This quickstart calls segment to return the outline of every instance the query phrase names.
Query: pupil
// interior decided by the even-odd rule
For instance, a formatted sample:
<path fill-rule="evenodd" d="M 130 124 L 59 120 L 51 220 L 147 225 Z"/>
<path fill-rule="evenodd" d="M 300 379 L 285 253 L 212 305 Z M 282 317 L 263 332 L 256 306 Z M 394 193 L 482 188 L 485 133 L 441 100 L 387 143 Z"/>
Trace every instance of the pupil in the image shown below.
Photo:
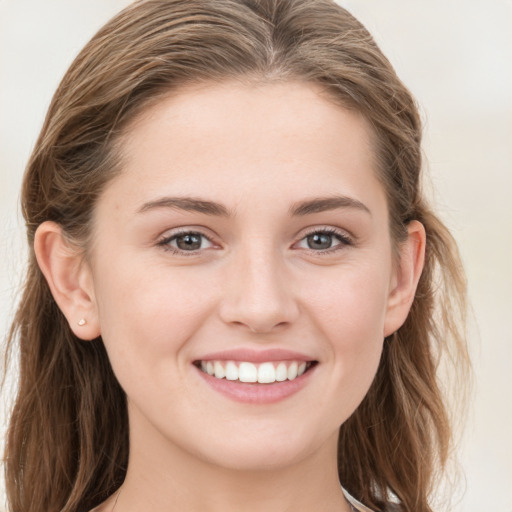
<path fill-rule="evenodd" d="M 332 244 L 332 235 L 327 234 L 323 233 L 317 233 L 309 236 L 307 238 L 309 248 L 314 249 L 329 249 Z"/>
<path fill-rule="evenodd" d="M 177 245 L 180 249 L 187 250 L 195 250 L 200 249 L 201 245 L 201 237 L 198 235 L 190 234 L 180 236 L 176 239 Z"/>

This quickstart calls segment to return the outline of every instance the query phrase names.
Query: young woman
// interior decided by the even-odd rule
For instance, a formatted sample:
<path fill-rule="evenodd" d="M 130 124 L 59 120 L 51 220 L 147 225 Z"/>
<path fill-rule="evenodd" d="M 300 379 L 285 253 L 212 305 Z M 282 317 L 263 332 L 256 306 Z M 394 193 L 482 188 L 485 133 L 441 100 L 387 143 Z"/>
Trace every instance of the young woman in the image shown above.
<path fill-rule="evenodd" d="M 8 499 L 12 512 L 236 511 L 387 511 L 430 512 L 436 479 L 448 459 L 452 432 L 437 369 L 442 362 L 465 372 L 467 359 L 462 330 L 465 284 L 453 238 L 428 206 L 421 192 L 421 127 L 414 101 L 364 27 L 342 8 L 327 0 L 150 0 L 134 3 L 108 23 L 79 54 L 56 92 L 25 176 L 22 199 L 31 250 L 26 286 L 9 340 L 20 345 L 20 383 L 8 433 L 5 458 Z"/>

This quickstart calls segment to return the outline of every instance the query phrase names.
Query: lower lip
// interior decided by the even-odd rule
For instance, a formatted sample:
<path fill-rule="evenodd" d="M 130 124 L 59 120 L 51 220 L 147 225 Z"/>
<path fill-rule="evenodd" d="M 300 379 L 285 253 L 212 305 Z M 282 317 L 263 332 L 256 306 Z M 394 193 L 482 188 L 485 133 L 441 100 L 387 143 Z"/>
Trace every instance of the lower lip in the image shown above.
<path fill-rule="evenodd" d="M 287 398 L 300 391 L 308 382 L 317 365 L 308 369 L 305 373 L 291 381 L 276 382 L 271 384 L 245 383 L 223 379 L 219 379 L 204 372 L 194 366 L 196 370 L 208 385 L 214 390 L 235 401 L 254 404 L 268 404 L 278 402 Z"/>

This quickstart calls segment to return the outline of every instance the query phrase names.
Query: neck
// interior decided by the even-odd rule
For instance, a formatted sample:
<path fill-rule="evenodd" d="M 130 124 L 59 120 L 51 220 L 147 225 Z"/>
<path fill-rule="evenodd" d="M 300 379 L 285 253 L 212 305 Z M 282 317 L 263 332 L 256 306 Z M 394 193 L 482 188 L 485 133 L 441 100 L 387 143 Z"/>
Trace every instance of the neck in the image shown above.
<path fill-rule="evenodd" d="M 274 467 L 245 470 L 224 467 L 204 460 L 163 439 L 153 436 L 143 444 L 137 439 L 136 432 L 131 432 L 130 460 L 126 478 L 115 506 L 115 512 L 134 512 L 140 510 L 151 510 L 155 512 L 170 512 L 186 510 L 192 512 L 227 512 L 243 510 L 249 512 L 265 510 L 269 512 L 280 511 L 309 512 L 314 509 L 328 512 L 349 512 L 351 509 L 344 497 L 339 482 L 337 471 L 336 452 L 337 434 L 312 453 L 290 464 Z M 111 511 L 117 497 L 113 496 L 105 510 Z"/>

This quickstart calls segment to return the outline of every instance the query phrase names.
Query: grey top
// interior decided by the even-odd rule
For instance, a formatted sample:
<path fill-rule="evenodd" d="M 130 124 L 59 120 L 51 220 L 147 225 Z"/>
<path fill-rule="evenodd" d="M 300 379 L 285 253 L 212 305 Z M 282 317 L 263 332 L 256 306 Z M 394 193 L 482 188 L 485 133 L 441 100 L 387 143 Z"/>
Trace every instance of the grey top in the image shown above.
<path fill-rule="evenodd" d="M 344 494 L 349 503 L 356 512 L 374 512 L 369 508 L 364 505 L 354 498 L 343 488 L 342 489 Z M 398 512 L 399 510 L 398 505 L 391 505 L 385 509 L 389 512 Z"/>
<path fill-rule="evenodd" d="M 356 511 L 361 512 L 373 512 L 373 511 L 358 501 L 354 498 L 343 488 L 342 489 L 345 496 L 348 501 Z"/>

